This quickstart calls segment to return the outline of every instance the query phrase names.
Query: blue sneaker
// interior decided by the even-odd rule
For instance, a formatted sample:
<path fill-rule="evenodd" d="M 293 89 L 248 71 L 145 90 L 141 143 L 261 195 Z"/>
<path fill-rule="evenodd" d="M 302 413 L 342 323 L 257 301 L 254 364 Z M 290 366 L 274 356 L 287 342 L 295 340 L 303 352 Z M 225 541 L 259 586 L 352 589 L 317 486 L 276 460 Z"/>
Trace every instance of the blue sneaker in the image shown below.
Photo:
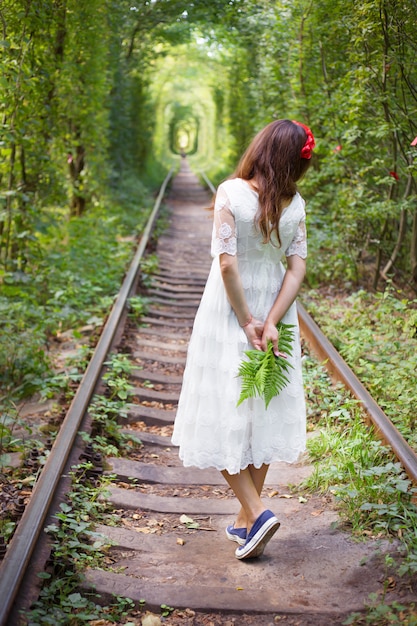
<path fill-rule="evenodd" d="M 234 555 L 239 559 L 255 558 L 262 555 L 265 547 L 268 542 L 279 528 L 280 523 L 273 513 L 269 510 L 266 510 L 257 518 L 248 535 L 245 544 L 237 548 Z"/>
<path fill-rule="evenodd" d="M 242 546 L 246 543 L 247 533 L 247 528 L 235 528 L 233 524 L 226 527 L 226 534 L 229 540 L 234 541 L 238 543 Z"/>

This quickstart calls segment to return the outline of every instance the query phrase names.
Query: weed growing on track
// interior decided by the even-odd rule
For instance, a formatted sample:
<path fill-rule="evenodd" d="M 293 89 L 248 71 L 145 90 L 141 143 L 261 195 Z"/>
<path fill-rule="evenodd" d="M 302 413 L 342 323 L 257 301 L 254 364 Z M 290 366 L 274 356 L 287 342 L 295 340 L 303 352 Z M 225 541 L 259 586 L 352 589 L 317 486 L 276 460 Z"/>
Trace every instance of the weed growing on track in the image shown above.
<path fill-rule="evenodd" d="M 94 526 L 105 516 L 108 524 L 109 514 L 106 510 L 106 504 L 100 499 L 112 477 L 101 479 L 99 487 L 90 481 L 91 463 L 84 463 L 72 468 L 72 489 L 56 516 L 57 523 L 50 524 L 45 530 L 52 538 L 52 552 L 47 571 L 38 575 L 44 582 L 38 599 L 24 616 L 30 626 L 43 626 L 61 624 L 78 625 L 91 623 L 92 619 L 112 623 L 120 623 L 134 606 L 133 601 L 127 598 L 115 597 L 112 604 L 104 607 L 94 602 L 100 597 L 92 592 L 84 595 L 79 591 L 83 569 L 101 565 L 104 553 L 109 546 L 108 539 L 94 531 Z"/>
<path fill-rule="evenodd" d="M 145 288 L 149 288 L 153 286 L 154 280 L 154 276 L 157 272 L 159 268 L 159 257 L 155 254 L 149 254 L 143 258 L 140 264 L 141 274 L 141 282 Z M 163 218 L 164 223 L 166 218 Z M 159 228 L 159 221 L 158 226 Z"/>
<path fill-rule="evenodd" d="M 86 461 L 71 469 L 72 488 L 65 503 L 60 504 L 60 510 L 55 516 L 57 523 L 50 524 L 46 529 L 53 540 L 49 569 L 40 575 L 44 583 L 38 599 L 25 616 L 31 626 L 42 626 L 60 624 L 87 624 L 94 620 L 101 620 L 106 623 L 124 623 L 125 618 L 134 607 L 134 603 L 128 598 L 115 597 L 114 602 L 104 607 L 97 603 L 99 596 L 93 593 L 80 593 L 83 571 L 88 568 L 105 567 L 104 559 L 110 544 L 105 537 L 93 530 L 96 524 L 104 520 L 108 524 L 117 523 L 116 519 L 107 508 L 105 501 L 100 498 L 114 479 L 112 475 L 102 476 L 101 454 L 117 456 L 126 453 L 131 447 L 141 443 L 134 435 L 124 436 L 119 420 L 127 415 L 130 390 L 126 384 L 133 367 L 127 356 L 122 354 L 113 354 L 106 364 L 108 368 L 103 378 L 107 388 L 103 395 L 96 395 L 88 411 L 93 423 L 92 434 L 80 433 L 87 444 L 85 456 Z M 165 606 L 165 615 L 169 614 L 170 608 Z"/>
<path fill-rule="evenodd" d="M 84 441 L 90 444 L 95 453 L 114 456 L 118 456 L 132 446 L 141 445 L 140 439 L 130 433 L 126 435 L 123 431 L 123 424 L 119 423 L 128 417 L 129 401 L 132 394 L 133 388 L 128 379 L 134 366 L 127 355 L 114 353 L 106 363 L 107 369 L 102 378 L 106 385 L 105 394 L 94 396 L 89 407 L 89 414 L 93 423 L 92 434 L 81 433 Z"/>
<path fill-rule="evenodd" d="M 115 354 L 111 356 L 111 359 L 105 363 L 109 368 L 102 378 L 106 384 L 109 398 L 112 400 L 116 398 L 125 402 L 132 395 L 133 387 L 129 381 L 129 376 L 132 370 L 132 365 L 126 355 Z"/>
<path fill-rule="evenodd" d="M 135 296 L 128 299 L 129 315 L 130 319 L 139 320 L 144 316 L 145 316 L 149 307 L 149 299 L 142 296 Z"/>

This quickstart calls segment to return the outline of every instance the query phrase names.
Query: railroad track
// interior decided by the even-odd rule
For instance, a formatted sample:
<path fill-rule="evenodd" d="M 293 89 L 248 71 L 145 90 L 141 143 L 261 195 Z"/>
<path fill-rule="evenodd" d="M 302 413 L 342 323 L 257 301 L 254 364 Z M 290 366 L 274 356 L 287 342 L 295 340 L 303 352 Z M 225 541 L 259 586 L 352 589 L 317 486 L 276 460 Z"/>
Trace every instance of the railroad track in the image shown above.
<path fill-rule="evenodd" d="M 145 599 L 147 609 L 159 611 L 161 604 L 205 613 L 251 615 L 240 623 L 258 625 L 269 624 L 274 615 L 291 616 L 304 625 L 338 624 L 351 611 L 361 610 L 369 594 L 381 588 L 374 574 L 378 567 L 378 554 L 391 552 L 389 542 L 357 544 L 341 531 L 332 529 L 338 515 L 323 497 L 313 496 L 306 502 L 295 497 L 296 487 L 312 470 L 307 460 L 294 466 L 275 463 L 268 474 L 264 495 L 282 522 L 279 540 L 271 541 L 263 558 L 251 563 L 238 561 L 233 557 L 234 547 L 226 539 L 224 529 L 237 512 L 237 505 L 219 471 L 182 468 L 170 438 L 192 324 L 209 269 L 210 215 L 204 210 L 211 198 L 188 168 L 184 160 L 165 201 L 170 209 L 168 227 L 156 244 L 159 267 L 151 287 L 141 287 L 139 292 L 151 302 L 138 328 L 126 323 L 126 302 L 138 287 L 139 269 L 165 189 L 165 181 L 139 248 L 93 357 L 5 557 L 0 570 L 0 625 L 20 624 L 19 610 L 26 611 L 39 590 L 34 583 L 33 571 L 42 572 L 49 554 L 49 543 L 41 531 L 52 518 L 67 489 L 69 472 L 85 453 L 77 431 L 89 427 L 88 405 L 95 390 L 99 387 L 103 365 L 111 350 L 129 351 L 137 366 L 131 374 L 134 395 L 125 430 L 139 437 L 144 445 L 128 458 L 107 458 L 108 471 L 116 477 L 109 488 L 108 503 L 119 512 L 119 526 L 101 525 L 96 529 L 111 541 L 112 570 L 88 569 L 85 574 L 84 590 L 94 588 L 106 604 L 115 595 L 131 598 L 138 606 Z M 300 306 L 300 319 L 303 335 L 322 359 L 326 358 L 333 376 L 343 381 L 361 401 L 371 420 L 397 454 L 413 481 L 417 480 L 416 456 Z"/>

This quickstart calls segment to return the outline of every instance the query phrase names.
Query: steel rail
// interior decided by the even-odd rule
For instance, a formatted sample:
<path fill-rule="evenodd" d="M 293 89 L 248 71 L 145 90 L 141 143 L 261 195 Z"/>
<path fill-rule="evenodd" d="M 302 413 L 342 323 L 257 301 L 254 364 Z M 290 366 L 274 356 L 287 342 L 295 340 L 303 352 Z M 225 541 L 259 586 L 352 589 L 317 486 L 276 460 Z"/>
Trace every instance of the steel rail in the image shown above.
<path fill-rule="evenodd" d="M 204 181 L 212 193 L 215 194 L 217 190 L 205 173 L 202 171 L 200 171 L 200 175 L 201 175 Z"/>
<path fill-rule="evenodd" d="M 128 299 L 131 294 L 143 255 L 149 240 L 166 188 L 174 172 L 172 168 L 164 180 L 131 264 L 124 279 L 122 286 L 114 303 L 88 366 L 62 424 L 47 461 L 35 486 L 31 497 L 8 548 L 0 567 L 0 626 L 7 626 L 7 620 L 41 530 L 54 494 L 83 418 L 86 412 L 104 363 L 115 335 Z"/>
<path fill-rule="evenodd" d="M 360 402 L 382 440 L 388 444 L 412 481 L 417 485 L 417 455 L 391 421 L 378 405 L 350 368 L 304 308 L 301 303 L 297 301 L 298 314 L 301 332 L 314 352 L 322 361 L 332 378 L 342 382 Z"/>

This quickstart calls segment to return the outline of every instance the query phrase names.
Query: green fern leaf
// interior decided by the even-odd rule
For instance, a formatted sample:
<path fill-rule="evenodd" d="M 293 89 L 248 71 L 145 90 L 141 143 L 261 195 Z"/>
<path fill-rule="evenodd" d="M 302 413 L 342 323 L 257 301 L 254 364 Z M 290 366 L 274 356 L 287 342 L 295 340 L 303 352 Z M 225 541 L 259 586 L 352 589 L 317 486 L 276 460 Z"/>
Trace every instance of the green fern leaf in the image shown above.
<path fill-rule="evenodd" d="M 263 397 L 265 404 L 265 408 L 267 408 L 271 400 L 283 390 L 289 381 L 288 374 L 289 370 L 293 367 L 286 358 L 280 356 L 276 357 L 273 351 L 273 346 L 271 341 L 266 352 L 258 350 L 250 350 L 245 352 L 247 359 L 242 360 L 237 375 L 241 377 L 241 391 L 237 406 L 238 406 L 245 400 L 256 397 Z M 277 327 L 279 333 L 278 346 L 278 351 L 291 356 L 292 354 L 294 334 L 293 330 L 294 326 L 280 322 Z"/>

